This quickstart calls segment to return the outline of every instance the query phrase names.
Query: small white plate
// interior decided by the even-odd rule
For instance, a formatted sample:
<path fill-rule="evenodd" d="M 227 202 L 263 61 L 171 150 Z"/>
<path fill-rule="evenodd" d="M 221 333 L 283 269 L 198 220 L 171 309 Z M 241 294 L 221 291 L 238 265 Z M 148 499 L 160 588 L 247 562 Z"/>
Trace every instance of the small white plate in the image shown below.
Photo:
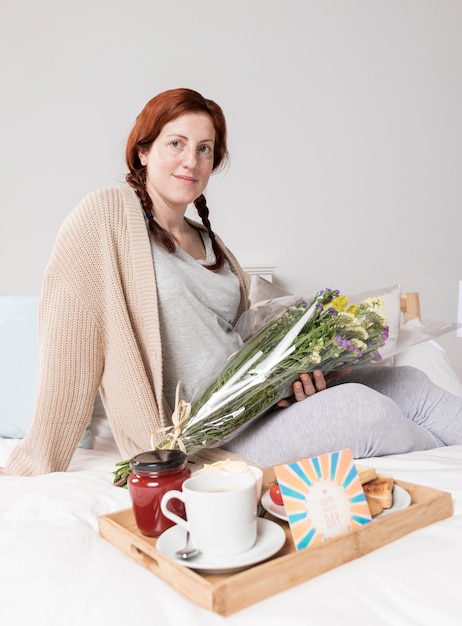
<path fill-rule="evenodd" d="M 288 520 L 285 508 L 283 505 L 278 505 L 274 503 L 270 496 L 270 489 L 263 494 L 261 499 L 261 503 L 265 510 L 275 517 L 280 519 L 284 521 L 288 521 Z"/>
<path fill-rule="evenodd" d="M 410 493 L 403 488 L 397 485 L 393 485 L 393 502 L 392 506 L 388 509 L 384 509 L 380 514 L 373 518 L 375 520 L 390 514 L 409 507 L 411 503 L 411 497 Z"/>
<path fill-rule="evenodd" d="M 184 560 L 175 556 L 175 552 L 185 544 L 186 532 L 183 527 L 176 525 L 164 532 L 157 540 L 156 549 L 176 562 L 189 568 L 211 573 L 215 573 L 241 569 L 267 559 L 281 549 L 285 542 L 286 535 L 282 527 L 278 524 L 269 520 L 258 518 L 257 523 L 257 539 L 255 545 L 250 549 L 240 554 L 228 556 L 215 556 L 200 554 L 189 560 Z"/>
<path fill-rule="evenodd" d="M 390 514 L 409 507 L 411 503 L 411 497 L 408 491 L 397 485 L 394 485 L 393 490 L 393 502 L 392 507 L 388 509 L 384 509 L 382 513 L 373 518 L 375 520 Z M 288 521 L 287 515 L 284 506 L 277 505 L 272 501 L 268 490 L 266 491 L 261 500 L 262 505 L 268 513 L 284 521 Z"/>

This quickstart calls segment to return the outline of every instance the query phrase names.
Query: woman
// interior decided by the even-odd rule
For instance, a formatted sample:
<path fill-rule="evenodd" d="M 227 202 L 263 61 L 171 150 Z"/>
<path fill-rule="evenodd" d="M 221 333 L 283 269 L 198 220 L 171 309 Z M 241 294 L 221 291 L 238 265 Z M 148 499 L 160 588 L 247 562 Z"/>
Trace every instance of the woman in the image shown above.
<path fill-rule="evenodd" d="M 96 391 L 100 390 L 112 430 L 123 459 L 150 448 L 150 432 L 170 425 L 177 381 L 182 380 L 182 396 L 187 399 L 200 382 L 214 372 L 218 364 L 242 343 L 233 325 L 248 306 L 249 280 L 230 251 L 213 232 L 204 193 L 211 173 L 223 167 L 227 161 L 226 126 L 221 107 L 190 89 L 176 89 L 159 94 L 148 103 L 138 117 L 127 142 L 126 159 L 129 171 L 125 187 L 95 191 L 84 198 L 62 225 L 44 278 L 40 309 L 40 370 L 34 420 L 26 437 L 16 447 L 6 465 L 7 473 L 29 475 L 65 470 L 90 419 Z M 420 372 L 411 368 L 366 368 L 331 382 L 328 389 L 322 373 L 302 374 L 294 386 L 294 395 L 227 445 L 225 450 L 209 450 L 200 455 L 209 461 L 236 453 L 262 466 L 349 447 L 356 458 L 462 442 L 462 401 L 432 385 Z M 194 202 L 203 224 L 185 218 L 186 207 Z M 416 384 L 425 388 L 416 395 Z M 340 379 L 352 383 L 339 386 Z"/>

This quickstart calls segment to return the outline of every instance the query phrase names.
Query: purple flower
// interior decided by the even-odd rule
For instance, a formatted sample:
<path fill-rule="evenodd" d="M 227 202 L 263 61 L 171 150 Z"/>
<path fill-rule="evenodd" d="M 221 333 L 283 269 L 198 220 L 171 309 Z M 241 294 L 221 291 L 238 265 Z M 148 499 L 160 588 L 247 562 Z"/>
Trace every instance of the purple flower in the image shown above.
<path fill-rule="evenodd" d="M 337 290 L 327 289 L 319 291 L 320 295 L 324 296 L 322 300 L 326 303 L 329 302 L 340 294 L 339 290 Z"/>
<path fill-rule="evenodd" d="M 385 345 L 389 337 L 389 328 L 388 326 L 384 328 L 383 331 L 380 341 L 380 345 L 383 346 Z"/>
<path fill-rule="evenodd" d="M 351 341 L 339 335 L 336 335 L 334 339 L 340 347 L 348 351 L 354 352 L 355 348 L 355 347 Z"/>

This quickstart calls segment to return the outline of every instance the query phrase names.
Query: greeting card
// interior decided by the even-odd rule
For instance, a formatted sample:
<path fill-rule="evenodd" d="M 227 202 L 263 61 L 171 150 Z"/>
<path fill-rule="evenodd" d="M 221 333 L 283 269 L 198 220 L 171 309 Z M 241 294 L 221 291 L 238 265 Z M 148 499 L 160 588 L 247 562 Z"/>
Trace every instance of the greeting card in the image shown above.
<path fill-rule="evenodd" d="M 372 521 L 369 509 L 350 448 L 274 467 L 276 476 L 279 484 L 293 539 L 297 550 L 318 544 L 338 535 L 345 533 Z"/>

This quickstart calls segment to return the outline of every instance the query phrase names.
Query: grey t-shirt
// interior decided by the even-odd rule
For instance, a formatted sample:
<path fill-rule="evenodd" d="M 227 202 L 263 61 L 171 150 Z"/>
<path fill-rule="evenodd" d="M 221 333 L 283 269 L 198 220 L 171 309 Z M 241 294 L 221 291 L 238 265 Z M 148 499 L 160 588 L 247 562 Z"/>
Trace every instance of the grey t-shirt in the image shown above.
<path fill-rule="evenodd" d="M 174 408 L 176 385 L 181 380 L 180 399 L 190 402 L 203 385 L 215 377 L 226 358 L 242 345 L 242 339 L 232 326 L 240 301 L 240 288 L 238 279 L 226 264 L 219 273 L 208 270 L 204 265 L 213 263 L 215 259 L 211 242 L 207 234 L 200 231 L 205 245 L 206 255 L 205 260 L 197 260 L 178 247 L 175 253 L 171 253 L 155 242 L 151 244 L 156 275 L 163 354 L 164 380 L 164 391 L 170 406 Z"/>

